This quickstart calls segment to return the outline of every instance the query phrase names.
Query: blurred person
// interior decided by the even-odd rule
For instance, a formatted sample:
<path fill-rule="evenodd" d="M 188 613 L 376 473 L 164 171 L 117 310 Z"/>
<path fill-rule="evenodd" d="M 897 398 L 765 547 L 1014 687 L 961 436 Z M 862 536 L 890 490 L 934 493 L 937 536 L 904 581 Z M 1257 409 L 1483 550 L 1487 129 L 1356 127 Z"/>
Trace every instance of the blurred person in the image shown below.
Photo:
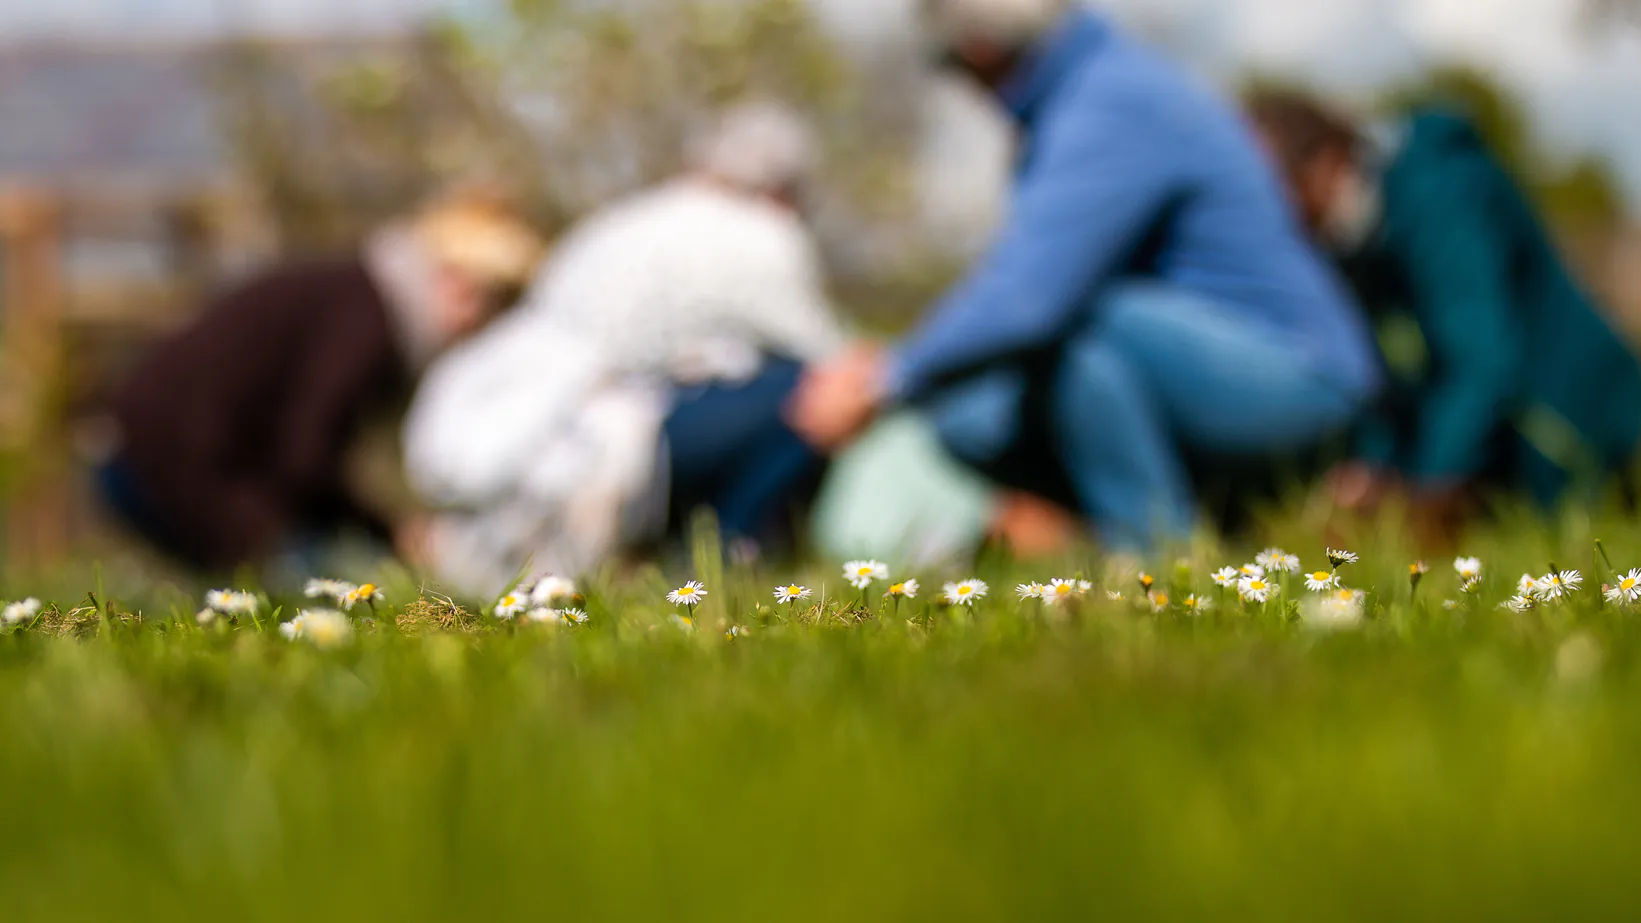
<path fill-rule="evenodd" d="M 541 270 L 518 313 L 443 359 L 420 390 L 407 432 L 406 456 L 413 485 L 443 512 L 433 538 L 438 575 L 472 593 L 498 592 L 524 567 L 566 574 L 582 573 L 617 554 L 682 529 L 693 511 L 711 509 L 726 536 L 752 544 L 780 536 L 784 516 L 816 480 L 823 460 L 784 425 L 780 412 L 804 364 L 830 355 L 843 343 L 840 328 L 825 295 L 818 253 L 799 206 L 816 157 L 808 126 L 785 109 L 767 102 L 733 107 L 689 153 L 689 170 L 679 177 L 606 206 L 574 227 Z"/>
<path fill-rule="evenodd" d="M 880 410 L 911 401 L 927 407 L 951 452 L 994 479 L 1081 511 L 1110 546 L 1134 550 L 1185 535 L 1194 524 L 1196 500 L 1185 457 L 1264 455 L 1304 447 L 1347 425 L 1375 391 L 1378 373 L 1366 327 L 1335 277 L 1302 238 L 1268 164 L 1234 109 L 1193 85 L 1174 66 L 1129 39 L 1099 14 L 1063 0 L 926 0 L 922 9 L 940 56 L 992 93 L 1020 129 L 1021 151 L 1008 218 L 990 251 L 911 336 L 887 353 L 863 346 L 807 375 L 790 411 L 798 429 L 817 445 L 831 450 L 851 441 Z M 1055 531 L 1058 519 L 1033 500 L 1009 518 Z"/>
<path fill-rule="evenodd" d="M 1599 482 L 1630 462 L 1641 433 L 1641 367 L 1632 351 L 1570 274 L 1523 192 L 1494 157 L 1473 125 L 1452 111 L 1421 108 L 1393 124 L 1365 127 L 1301 95 L 1266 91 L 1249 99 L 1250 114 L 1289 181 L 1294 202 L 1317 239 L 1336 256 L 1380 329 L 1392 387 L 1361 424 L 1353 459 L 1337 468 L 1330 480 L 1337 503 L 1347 508 L 1366 509 L 1390 492 L 1406 492 L 1431 537 L 1452 536 L 1476 487 L 1489 484 L 1519 489 L 1549 505 L 1575 480 Z"/>
<path fill-rule="evenodd" d="M 112 457 L 98 468 L 99 489 L 108 506 L 140 535 L 188 565 L 218 571 L 286 556 L 311 560 L 333 538 L 350 529 L 385 543 L 414 544 L 414 524 L 388 522 L 356 500 L 344 482 L 344 458 L 366 415 L 407 394 L 412 381 L 438 353 L 478 328 L 518 296 L 545 247 L 524 222 L 489 195 L 462 193 L 372 234 L 359 250 L 330 258 L 290 261 L 272 267 L 218 295 L 195 320 L 149 349 L 111 396 L 111 414 L 116 433 Z"/>

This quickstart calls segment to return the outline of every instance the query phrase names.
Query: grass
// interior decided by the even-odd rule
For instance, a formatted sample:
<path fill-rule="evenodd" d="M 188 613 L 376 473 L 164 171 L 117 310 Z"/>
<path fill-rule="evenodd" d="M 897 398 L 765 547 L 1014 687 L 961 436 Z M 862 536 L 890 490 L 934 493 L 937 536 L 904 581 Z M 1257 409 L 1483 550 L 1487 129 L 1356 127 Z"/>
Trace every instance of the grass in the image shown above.
<path fill-rule="evenodd" d="M 1355 631 L 1311 631 L 1280 605 L 1244 610 L 1233 602 L 1202 618 L 1092 598 L 1060 619 L 1013 600 L 1013 583 L 1050 573 L 995 559 L 978 565 L 993 594 L 971 614 L 920 604 L 894 615 L 857 611 L 829 565 L 780 574 L 726 571 L 708 554 L 695 563 L 712 593 L 693 634 L 673 626 L 662 593 L 687 575 L 645 569 L 589 582 L 589 625 L 556 629 L 441 617 L 436 599 L 417 603 L 408 577 L 392 582 L 381 619 L 335 651 L 286 641 L 270 626 L 193 626 L 198 588 L 143 587 L 128 599 L 111 589 L 138 576 L 113 573 L 77 632 L 19 629 L 0 636 L 0 900 L 4 920 L 306 920 L 518 918 L 759 920 L 1248 918 L 1301 920 L 1630 918 L 1638 889 L 1632 872 L 1641 811 L 1641 615 L 1598 604 L 1591 581 L 1574 601 L 1519 614 L 1497 609 L 1519 572 L 1557 562 L 1589 571 L 1594 534 L 1641 560 L 1641 530 L 1618 519 L 1594 525 L 1573 517 L 1551 528 L 1511 522 L 1470 538 L 1489 575 L 1475 608 L 1444 609 L 1457 581 L 1443 560 L 1410 597 L 1404 550 L 1375 530 L 1346 543 L 1365 559 L 1342 573 L 1373 594 Z M 1206 588 L 1206 570 L 1247 557 L 1204 546 L 1158 575 L 1174 592 Z M 768 589 L 795 576 L 826 592 L 789 623 Z M 68 612 L 99 578 L 70 571 L 38 580 Z M 1297 525 L 1281 538 L 1310 565 L 1321 563 L 1321 539 Z M 750 626 L 746 638 L 724 639 L 719 620 Z"/>

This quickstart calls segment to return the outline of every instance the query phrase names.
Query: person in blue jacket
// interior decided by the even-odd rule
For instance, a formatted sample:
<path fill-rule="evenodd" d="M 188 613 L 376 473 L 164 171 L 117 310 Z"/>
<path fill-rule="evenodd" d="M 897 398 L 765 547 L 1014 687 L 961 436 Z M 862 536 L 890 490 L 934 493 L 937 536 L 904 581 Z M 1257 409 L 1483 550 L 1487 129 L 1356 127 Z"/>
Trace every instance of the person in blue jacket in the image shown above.
<path fill-rule="evenodd" d="M 1479 487 L 1520 489 L 1545 505 L 1556 501 L 1571 484 L 1598 485 L 1630 461 L 1641 435 L 1641 367 L 1633 352 L 1567 270 L 1530 204 L 1467 119 L 1441 108 L 1422 108 L 1383 130 L 1367 131 L 1302 95 L 1267 91 L 1249 99 L 1250 114 L 1284 172 L 1305 221 L 1335 254 L 1377 325 L 1392 384 L 1381 403 L 1362 421 L 1353 460 L 1335 470 L 1335 495 L 1343 506 L 1368 506 L 1391 490 L 1405 490 L 1418 508 L 1440 520 L 1460 520 Z"/>
<path fill-rule="evenodd" d="M 845 444 L 883 407 L 910 401 L 927 407 L 952 454 L 1008 485 L 1062 500 L 1084 514 L 1112 547 L 1137 550 L 1186 535 L 1197 517 L 1186 457 L 1258 455 L 1307 445 L 1347 426 L 1376 392 L 1380 378 L 1368 328 L 1337 278 L 1306 240 L 1257 141 L 1235 109 L 1197 86 L 1172 64 L 1121 33 L 1101 15 L 1064 0 L 925 0 L 924 12 L 945 57 L 994 93 L 1020 130 L 1021 151 L 1008 219 L 988 253 L 908 338 L 887 352 L 864 347 L 808 372 L 788 413 L 799 432 L 824 449 Z"/>

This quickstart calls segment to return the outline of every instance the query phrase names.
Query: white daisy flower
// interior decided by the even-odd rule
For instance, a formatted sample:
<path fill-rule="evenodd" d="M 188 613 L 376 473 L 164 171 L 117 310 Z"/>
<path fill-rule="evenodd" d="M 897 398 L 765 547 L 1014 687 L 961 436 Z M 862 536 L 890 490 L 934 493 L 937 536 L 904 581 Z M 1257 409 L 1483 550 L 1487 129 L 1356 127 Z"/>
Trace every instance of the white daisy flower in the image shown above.
<path fill-rule="evenodd" d="M 205 594 L 205 602 L 207 607 L 223 615 L 233 616 L 254 614 L 258 608 L 258 601 L 255 595 L 248 592 L 232 590 L 211 590 Z"/>
<path fill-rule="evenodd" d="M 529 598 L 524 592 L 516 590 L 505 595 L 498 600 L 493 610 L 494 617 L 503 620 L 510 620 L 530 609 Z"/>
<path fill-rule="evenodd" d="M 1238 584 L 1238 591 L 1241 598 L 1245 601 L 1263 603 L 1267 602 L 1275 590 L 1274 586 L 1265 576 L 1250 576 L 1242 579 Z"/>
<path fill-rule="evenodd" d="M 344 603 L 347 596 L 358 588 L 354 584 L 345 581 L 322 578 L 315 578 L 307 581 L 303 594 L 308 598 L 323 598 L 331 600 L 340 605 Z"/>
<path fill-rule="evenodd" d="M 1153 611 L 1159 613 L 1165 611 L 1168 607 L 1170 603 L 1170 596 L 1164 591 L 1158 591 L 1148 594 L 1147 599 Z"/>
<path fill-rule="evenodd" d="M 725 633 L 726 639 L 732 640 L 745 637 L 749 634 L 749 630 L 745 627 L 740 625 L 732 625 Z"/>
<path fill-rule="evenodd" d="M 208 625 L 214 622 L 218 617 L 218 613 L 212 609 L 207 607 L 198 611 L 195 615 L 196 623 L 202 626 Z"/>
<path fill-rule="evenodd" d="M 1082 595 L 1090 591 L 1094 588 L 1094 584 L 1090 581 L 1086 580 L 1077 580 L 1076 585 L 1077 595 Z"/>
<path fill-rule="evenodd" d="M 945 584 L 944 589 L 946 601 L 953 605 L 972 605 L 987 594 L 989 587 L 982 581 L 972 578 L 959 582 Z"/>
<path fill-rule="evenodd" d="M 1347 550 L 1327 548 L 1326 555 L 1332 567 L 1336 569 L 1346 564 L 1354 564 L 1359 562 L 1359 556 L 1355 553 Z"/>
<path fill-rule="evenodd" d="M 1279 548 L 1269 547 L 1255 556 L 1255 562 L 1261 567 L 1270 570 L 1278 569 L 1277 564 L 1286 557 L 1286 552 Z"/>
<path fill-rule="evenodd" d="M 527 593 L 532 605 L 538 607 L 548 607 L 558 601 L 571 599 L 578 594 L 574 581 L 567 578 L 549 574 L 535 581 Z"/>
<path fill-rule="evenodd" d="M 695 630 L 695 624 L 693 618 L 676 614 L 671 614 L 670 619 L 671 623 L 681 631 L 692 632 Z"/>
<path fill-rule="evenodd" d="M 702 583 L 695 581 L 688 581 L 682 586 L 666 595 L 667 601 L 675 605 L 693 607 L 699 604 L 707 595 L 707 591 Z"/>
<path fill-rule="evenodd" d="M 1298 573 L 1301 569 L 1301 561 L 1296 555 L 1281 553 L 1273 558 L 1272 571 L 1280 573 Z"/>
<path fill-rule="evenodd" d="M 560 613 L 563 619 L 577 625 L 586 624 L 589 620 L 589 616 L 584 610 L 572 607 L 564 609 Z"/>
<path fill-rule="evenodd" d="M 1123 602 L 1126 598 L 1124 593 L 1120 591 L 1107 591 L 1106 595 L 1108 600 L 1112 602 Z"/>
<path fill-rule="evenodd" d="M 1480 592 L 1482 585 L 1480 576 L 1464 579 L 1461 583 L 1460 588 L 1462 593 L 1473 595 Z"/>
<path fill-rule="evenodd" d="M 1459 604 L 1456 600 L 1448 599 L 1443 601 L 1442 605 L 1445 610 L 1450 611 L 1454 611 L 1459 608 Z"/>
<path fill-rule="evenodd" d="M 1045 588 L 1044 599 L 1056 603 L 1069 600 L 1081 595 L 1084 591 L 1079 588 L 1079 582 L 1060 578 L 1053 578 Z"/>
<path fill-rule="evenodd" d="M 0 623 L 10 626 L 34 619 L 42 609 L 42 602 L 33 596 L 25 599 L 7 604 L 0 612 Z"/>
<path fill-rule="evenodd" d="M 1332 571 L 1316 571 L 1305 576 L 1305 584 L 1308 589 L 1315 592 L 1322 592 L 1337 588 L 1339 584 L 1339 579 L 1336 573 Z"/>
<path fill-rule="evenodd" d="M 345 614 L 332 610 L 310 610 L 300 612 L 294 619 L 281 625 L 280 632 L 286 639 L 307 641 L 321 648 L 331 648 L 339 646 L 350 640 L 352 632 L 352 624 Z"/>
<path fill-rule="evenodd" d="M 914 599 L 919 591 L 919 585 L 917 579 L 911 579 L 890 585 L 884 596 L 886 597 Z"/>
<path fill-rule="evenodd" d="M 1530 611 L 1535 607 L 1537 601 L 1535 596 L 1524 593 L 1515 596 L 1500 605 L 1505 608 L 1518 613 Z"/>
<path fill-rule="evenodd" d="M 1482 574 L 1482 562 L 1476 557 L 1460 557 L 1455 559 L 1454 564 L 1455 571 L 1462 582 L 1479 579 Z"/>
<path fill-rule="evenodd" d="M 1147 593 L 1151 590 L 1155 582 L 1155 578 L 1147 572 L 1142 572 L 1137 575 L 1137 579 L 1143 591 Z"/>
<path fill-rule="evenodd" d="M 1256 563 L 1246 563 L 1238 568 L 1239 575 L 1238 580 L 1252 577 L 1262 577 L 1266 576 L 1266 568 Z"/>
<path fill-rule="evenodd" d="M 1043 599 L 1047 591 L 1047 587 L 1040 583 L 1033 582 L 1029 583 L 1021 584 L 1016 587 L 1016 592 L 1021 600 L 1034 599 Z"/>
<path fill-rule="evenodd" d="M 1243 575 L 1238 568 L 1226 566 L 1213 573 L 1211 578 L 1215 585 L 1222 587 L 1233 587 Z"/>
<path fill-rule="evenodd" d="M 1633 603 L 1641 598 L 1641 569 L 1634 569 L 1616 580 L 1614 584 L 1606 590 L 1605 597 L 1608 601 L 1623 604 Z"/>
<path fill-rule="evenodd" d="M 1202 614 L 1212 608 L 1214 600 L 1193 594 L 1187 596 L 1181 603 L 1182 608 L 1187 614 L 1196 615 Z"/>
<path fill-rule="evenodd" d="M 1310 627 L 1321 630 L 1336 630 L 1353 628 L 1359 625 L 1363 617 L 1363 594 L 1347 590 L 1341 590 L 1336 592 L 1307 598 L 1301 603 L 1300 618 Z"/>
<path fill-rule="evenodd" d="M 1580 588 L 1582 581 L 1582 575 L 1577 570 L 1570 570 L 1546 574 L 1538 580 L 1538 595 L 1541 599 L 1548 600 L 1559 599 L 1571 595 Z"/>
<path fill-rule="evenodd" d="M 808 598 L 811 594 L 810 588 L 795 584 L 790 584 L 774 588 L 774 597 L 778 603 L 789 604 Z"/>
<path fill-rule="evenodd" d="M 366 603 L 374 609 L 374 604 L 385 599 L 383 592 L 377 585 L 370 583 L 365 583 L 356 587 L 344 597 L 341 603 L 344 610 L 351 611 L 353 607 L 361 603 Z"/>
<path fill-rule="evenodd" d="M 1538 579 L 1529 574 L 1524 574 L 1518 579 L 1518 595 L 1522 596 L 1535 597 L 1538 595 L 1540 588 L 1540 583 Z"/>
<path fill-rule="evenodd" d="M 873 560 L 857 560 L 848 562 L 844 566 L 844 577 L 855 589 L 865 589 L 878 580 L 888 580 L 889 572 L 887 565 L 881 562 Z"/>
<path fill-rule="evenodd" d="M 559 610 L 545 607 L 534 607 L 524 613 L 524 618 L 533 623 L 555 625 L 561 624 L 564 620 L 564 613 Z"/>

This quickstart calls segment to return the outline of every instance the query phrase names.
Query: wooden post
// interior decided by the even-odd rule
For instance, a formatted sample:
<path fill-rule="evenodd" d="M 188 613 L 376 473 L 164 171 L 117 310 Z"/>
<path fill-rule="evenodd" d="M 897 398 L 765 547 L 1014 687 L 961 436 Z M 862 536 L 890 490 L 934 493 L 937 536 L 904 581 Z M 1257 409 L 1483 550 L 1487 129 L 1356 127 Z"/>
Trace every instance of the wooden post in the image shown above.
<path fill-rule="evenodd" d="M 67 533 L 69 462 L 61 418 L 62 370 L 62 213 L 56 195 L 41 189 L 0 188 L 0 269 L 3 322 L 1 360 L 7 412 L 1 415 L 0 451 L 13 457 L 16 476 L 7 508 L 5 561 L 9 566 L 41 565 L 60 559 L 66 551 Z"/>

